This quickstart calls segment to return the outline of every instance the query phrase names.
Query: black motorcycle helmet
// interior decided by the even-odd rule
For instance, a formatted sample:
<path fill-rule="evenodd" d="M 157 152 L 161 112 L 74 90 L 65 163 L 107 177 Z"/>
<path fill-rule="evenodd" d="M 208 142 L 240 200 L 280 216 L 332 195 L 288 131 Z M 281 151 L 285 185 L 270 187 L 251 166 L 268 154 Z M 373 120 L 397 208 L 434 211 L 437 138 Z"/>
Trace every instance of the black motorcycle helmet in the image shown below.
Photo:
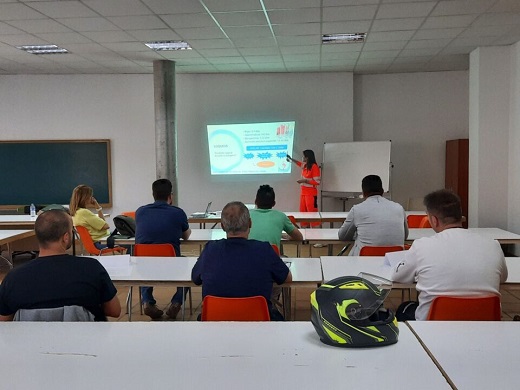
<path fill-rule="evenodd" d="M 330 345 L 344 347 L 371 347 L 389 345 L 397 342 L 399 333 L 397 321 L 392 311 L 383 308 L 383 303 L 391 289 L 381 289 L 367 279 L 390 282 L 372 275 L 366 274 L 362 276 L 346 276 L 337 278 L 322 285 L 311 294 L 311 303 L 312 309 L 311 320 L 322 342 Z"/>

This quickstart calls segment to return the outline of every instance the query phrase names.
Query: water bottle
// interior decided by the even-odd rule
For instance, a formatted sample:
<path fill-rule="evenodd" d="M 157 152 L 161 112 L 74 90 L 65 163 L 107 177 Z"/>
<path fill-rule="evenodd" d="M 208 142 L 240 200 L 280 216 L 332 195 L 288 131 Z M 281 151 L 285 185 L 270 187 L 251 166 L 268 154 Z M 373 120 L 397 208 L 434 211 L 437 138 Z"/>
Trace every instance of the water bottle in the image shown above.
<path fill-rule="evenodd" d="M 30 216 L 32 217 L 36 217 L 36 208 L 34 204 L 32 203 L 30 206 Z"/>

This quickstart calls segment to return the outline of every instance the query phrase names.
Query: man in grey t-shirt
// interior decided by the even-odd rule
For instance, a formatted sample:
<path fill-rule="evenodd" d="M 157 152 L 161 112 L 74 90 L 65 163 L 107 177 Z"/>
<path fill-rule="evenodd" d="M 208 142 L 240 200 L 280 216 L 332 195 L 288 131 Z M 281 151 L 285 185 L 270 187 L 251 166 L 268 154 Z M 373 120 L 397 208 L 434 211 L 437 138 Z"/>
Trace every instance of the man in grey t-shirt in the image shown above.
<path fill-rule="evenodd" d="M 381 179 L 378 175 L 369 175 L 362 179 L 362 189 L 365 200 L 361 203 L 352 207 L 338 233 L 339 239 L 347 241 L 355 240 L 354 245 L 349 255 L 359 255 L 360 249 L 364 246 L 378 246 L 403 245 L 408 235 L 408 229 L 405 211 L 401 205 L 387 199 L 382 196 L 384 192 Z"/>

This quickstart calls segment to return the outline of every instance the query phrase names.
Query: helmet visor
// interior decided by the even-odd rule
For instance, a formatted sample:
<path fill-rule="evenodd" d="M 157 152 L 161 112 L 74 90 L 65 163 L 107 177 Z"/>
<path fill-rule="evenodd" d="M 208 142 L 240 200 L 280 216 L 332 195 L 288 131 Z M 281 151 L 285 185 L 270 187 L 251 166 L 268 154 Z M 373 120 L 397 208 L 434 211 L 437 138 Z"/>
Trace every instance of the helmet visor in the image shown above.
<path fill-rule="evenodd" d="M 379 309 L 391 291 L 392 283 L 390 280 L 383 278 L 379 276 L 367 273 L 359 273 L 358 276 L 370 282 L 379 289 L 378 297 L 368 306 L 364 307 L 360 310 L 358 309 L 354 316 L 353 313 L 350 313 L 349 318 L 357 320 L 363 320 L 367 319 Z"/>

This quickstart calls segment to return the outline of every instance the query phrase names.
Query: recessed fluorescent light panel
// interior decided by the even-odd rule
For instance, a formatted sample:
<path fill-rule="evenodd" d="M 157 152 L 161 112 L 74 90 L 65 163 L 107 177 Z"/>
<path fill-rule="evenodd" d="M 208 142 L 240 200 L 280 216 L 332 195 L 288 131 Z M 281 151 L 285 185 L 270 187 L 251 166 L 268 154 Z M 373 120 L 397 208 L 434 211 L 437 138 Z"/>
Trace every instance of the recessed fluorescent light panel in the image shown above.
<path fill-rule="evenodd" d="M 154 42 L 149 42 L 145 43 L 145 45 L 153 50 L 158 51 L 162 51 L 185 50 L 192 50 L 191 46 L 186 42 L 182 41 L 158 41 Z"/>
<path fill-rule="evenodd" d="M 43 54 L 64 54 L 69 52 L 65 49 L 61 48 L 56 45 L 50 44 L 52 45 L 33 45 L 15 46 L 19 49 L 27 52 L 27 53 L 40 55 Z"/>
<path fill-rule="evenodd" d="M 346 34 L 328 34 L 322 35 L 322 44 L 337 43 L 357 43 L 364 42 L 366 37 L 366 33 L 350 33 Z"/>

